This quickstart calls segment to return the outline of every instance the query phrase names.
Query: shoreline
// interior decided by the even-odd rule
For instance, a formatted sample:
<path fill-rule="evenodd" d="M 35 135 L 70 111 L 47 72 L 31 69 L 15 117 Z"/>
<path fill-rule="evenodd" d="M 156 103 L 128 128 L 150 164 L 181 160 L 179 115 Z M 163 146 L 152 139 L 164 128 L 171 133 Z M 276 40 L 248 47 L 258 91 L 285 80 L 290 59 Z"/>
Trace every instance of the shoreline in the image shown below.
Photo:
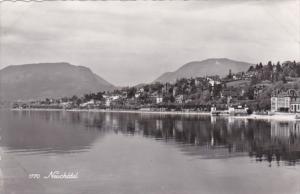
<path fill-rule="evenodd" d="M 209 116 L 211 115 L 210 112 L 194 112 L 172 111 L 153 111 L 135 110 L 115 110 L 97 109 L 9 109 L 12 111 L 57 111 L 64 112 L 62 111 L 69 112 L 104 112 L 119 113 L 123 113 L 148 114 L 156 114 L 173 115 L 202 115 Z"/>
<path fill-rule="evenodd" d="M 280 114 L 270 115 L 258 115 L 254 114 L 245 116 L 233 116 L 234 119 L 241 119 L 258 120 L 263 120 L 272 121 L 270 120 L 277 121 L 300 121 L 300 119 L 296 119 L 296 114 L 282 114 L 278 113 Z"/>
<path fill-rule="evenodd" d="M 296 121 L 300 120 L 295 118 L 296 114 L 290 113 L 289 114 L 285 113 L 279 113 L 272 115 L 265 115 L 253 114 L 244 116 L 240 116 L 224 115 L 214 116 L 209 112 L 197 112 L 169 111 L 156 111 L 134 110 L 116 110 L 96 109 L 10 109 L 10 111 L 49 111 L 70 112 L 93 112 L 98 113 L 96 112 L 119 113 L 140 114 L 148 114 L 169 115 L 196 115 L 203 116 L 218 117 L 223 118 L 225 117 L 235 119 L 239 119 L 260 120 L 264 120 L 271 121 L 269 120 L 282 121 Z"/>

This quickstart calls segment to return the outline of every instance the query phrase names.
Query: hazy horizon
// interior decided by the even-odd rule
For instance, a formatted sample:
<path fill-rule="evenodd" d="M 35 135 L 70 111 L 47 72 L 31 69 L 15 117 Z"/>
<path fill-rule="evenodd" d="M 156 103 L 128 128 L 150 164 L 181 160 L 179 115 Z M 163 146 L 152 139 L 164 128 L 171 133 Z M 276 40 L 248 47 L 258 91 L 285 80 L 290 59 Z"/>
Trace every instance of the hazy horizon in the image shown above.
<path fill-rule="evenodd" d="M 248 1 L 228 0 L 226 1 L 196 1 L 128 2 L 109 2 L 105 1 L 91 2 L 4 2 L 0 2 L 1 29 L 0 68 L 11 65 L 52 62 L 67 62 L 75 65 L 88 67 L 94 72 L 116 86 L 133 85 L 152 81 L 163 73 L 175 70 L 188 62 L 204 60 L 208 58 L 225 58 L 252 63 L 272 61 L 300 60 L 300 20 L 300 1 L 295 0 L 277 1 Z"/>

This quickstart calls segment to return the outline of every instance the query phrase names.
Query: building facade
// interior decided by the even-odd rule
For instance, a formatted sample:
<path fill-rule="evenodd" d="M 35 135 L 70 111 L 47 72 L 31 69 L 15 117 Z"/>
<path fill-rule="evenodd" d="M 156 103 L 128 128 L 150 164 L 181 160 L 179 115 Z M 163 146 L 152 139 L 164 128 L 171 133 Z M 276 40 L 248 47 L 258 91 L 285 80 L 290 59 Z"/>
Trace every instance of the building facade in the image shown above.
<path fill-rule="evenodd" d="M 290 112 L 296 113 L 300 113 L 300 97 L 298 97 L 296 98 L 291 100 L 290 105 Z"/>
<path fill-rule="evenodd" d="M 293 89 L 290 89 L 286 91 L 280 90 L 274 90 L 272 94 L 271 101 L 271 112 L 285 112 L 300 113 L 300 97 L 299 92 Z"/>

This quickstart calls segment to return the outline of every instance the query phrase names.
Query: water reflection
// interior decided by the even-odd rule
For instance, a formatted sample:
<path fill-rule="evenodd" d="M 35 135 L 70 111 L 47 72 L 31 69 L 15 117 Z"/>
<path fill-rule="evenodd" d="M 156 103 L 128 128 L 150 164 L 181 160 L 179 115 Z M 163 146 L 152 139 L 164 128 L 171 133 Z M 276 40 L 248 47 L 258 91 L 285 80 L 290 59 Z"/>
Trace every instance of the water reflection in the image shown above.
<path fill-rule="evenodd" d="M 102 141 L 98 139 L 108 134 L 138 135 L 149 138 L 153 138 L 158 141 L 162 141 L 178 148 L 185 154 L 195 156 L 204 159 L 234 157 L 244 155 L 248 155 L 256 161 L 268 161 L 270 166 L 275 165 L 294 165 L 299 164 L 300 154 L 300 122 L 287 122 L 271 121 L 273 122 L 242 119 L 211 117 L 202 116 L 170 115 L 136 114 L 114 113 L 70 112 L 1 112 L 0 123 L 2 140 L 0 145 L 11 152 L 26 152 L 63 153 L 85 151 L 89 150 L 96 141 Z"/>
<path fill-rule="evenodd" d="M 1 139 L 0 145 L 11 152 L 24 152 L 22 153 L 30 152 L 30 154 L 39 153 L 64 153 L 86 151 L 90 148 L 96 139 L 104 134 L 104 130 L 97 130 L 97 123 L 98 119 L 93 119 L 94 123 L 90 123 L 90 117 L 84 114 L 70 114 L 63 112 L 33 112 L 27 111 L 21 112 L 1 112 L 0 122 L 2 141 Z"/>

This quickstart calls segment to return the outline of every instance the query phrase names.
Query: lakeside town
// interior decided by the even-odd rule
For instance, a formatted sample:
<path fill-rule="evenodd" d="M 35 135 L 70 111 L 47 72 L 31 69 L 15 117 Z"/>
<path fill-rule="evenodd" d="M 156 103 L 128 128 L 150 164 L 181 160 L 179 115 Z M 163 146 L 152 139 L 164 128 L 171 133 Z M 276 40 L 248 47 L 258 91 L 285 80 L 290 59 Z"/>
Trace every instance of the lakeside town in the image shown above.
<path fill-rule="evenodd" d="M 87 94 L 80 96 L 63 97 L 58 99 L 48 98 L 39 100 L 19 101 L 13 102 L 12 109 L 55 109 L 76 110 L 80 109 L 87 110 L 121 110 L 173 112 L 194 112 L 209 113 L 215 115 L 229 114 L 232 115 L 250 115 L 253 113 L 260 115 L 270 115 L 278 113 L 296 113 L 300 112 L 300 63 L 294 61 L 278 62 L 275 64 L 270 61 L 264 65 L 260 63 L 255 66 L 250 66 L 246 72 L 233 73 L 229 69 L 228 76 L 222 77 L 217 75 L 191 78 L 184 78 L 178 79 L 173 83 L 159 83 L 141 84 L 134 87 L 124 87 L 117 90 Z"/>
<path fill-rule="evenodd" d="M 0 0 L 0 190 L 0 194 L 194 194 L 300 194 L 300 0 L 248 0 L 146 1 L 18 1 Z"/>

